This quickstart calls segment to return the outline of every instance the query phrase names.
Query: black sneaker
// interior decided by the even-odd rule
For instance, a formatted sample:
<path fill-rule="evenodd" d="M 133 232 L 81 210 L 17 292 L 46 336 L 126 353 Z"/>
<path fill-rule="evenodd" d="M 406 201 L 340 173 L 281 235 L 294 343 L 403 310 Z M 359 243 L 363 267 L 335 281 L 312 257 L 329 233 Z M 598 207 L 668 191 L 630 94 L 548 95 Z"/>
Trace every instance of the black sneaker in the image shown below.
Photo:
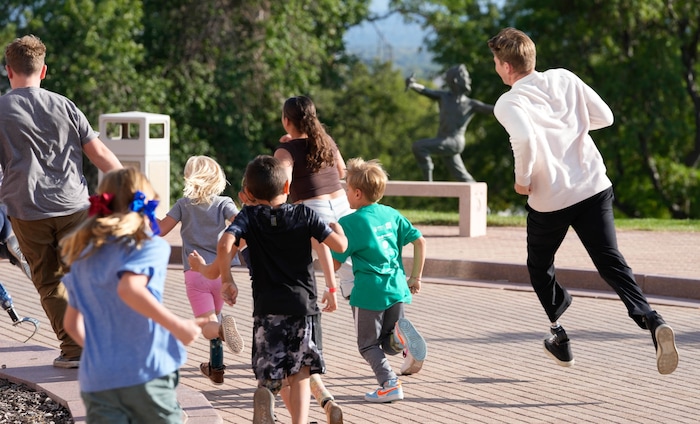
<path fill-rule="evenodd" d="M 575 361 L 571 351 L 569 339 L 563 327 L 559 326 L 556 328 L 550 328 L 552 335 L 544 339 L 544 346 L 545 352 L 549 355 L 560 365 L 566 367 L 574 366 Z"/>
<path fill-rule="evenodd" d="M 675 335 L 673 329 L 668 325 L 664 321 L 659 314 L 654 311 L 644 318 L 647 327 L 651 333 L 653 342 L 656 350 L 657 362 L 657 369 L 660 374 L 670 374 L 674 372 L 678 365 L 679 357 L 675 342 Z"/>
<path fill-rule="evenodd" d="M 53 366 L 57 368 L 72 369 L 79 368 L 80 362 L 80 357 L 69 358 L 62 355 L 58 356 L 60 357 L 55 358 L 53 362 Z"/>

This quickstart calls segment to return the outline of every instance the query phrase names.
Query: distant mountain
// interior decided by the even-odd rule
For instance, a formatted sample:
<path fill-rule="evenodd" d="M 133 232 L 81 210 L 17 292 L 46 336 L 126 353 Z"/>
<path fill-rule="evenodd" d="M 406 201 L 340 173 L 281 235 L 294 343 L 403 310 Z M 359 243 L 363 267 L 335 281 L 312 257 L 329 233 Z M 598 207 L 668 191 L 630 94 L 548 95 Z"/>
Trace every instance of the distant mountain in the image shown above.
<path fill-rule="evenodd" d="M 403 71 L 407 75 L 414 73 L 420 77 L 432 77 L 438 68 L 432 61 L 432 54 L 426 51 L 424 44 L 424 38 L 428 33 L 417 24 L 406 24 L 400 15 L 393 15 L 386 19 L 372 23 L 366 22 L 350 29 L 345 36 L 347 51 L 358 56 L 368 62 L 378 59 L 382 61 L 392 61 L 396 67 Z"/>

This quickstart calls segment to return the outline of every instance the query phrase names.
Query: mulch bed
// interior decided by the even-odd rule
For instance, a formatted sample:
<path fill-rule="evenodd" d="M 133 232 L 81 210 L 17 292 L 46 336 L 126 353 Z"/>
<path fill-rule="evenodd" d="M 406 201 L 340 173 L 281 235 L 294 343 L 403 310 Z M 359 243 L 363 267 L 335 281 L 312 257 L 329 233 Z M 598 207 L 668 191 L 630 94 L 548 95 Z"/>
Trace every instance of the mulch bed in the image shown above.
<path fill-rule="evenodd" d="M 19 384 L 11 382 L 5 379 L 0 379 L 0 424 L 73 424 L 74 421 L 69 410 L 49 397 L 46 393 L 36 391 L 23 384 Z"/>

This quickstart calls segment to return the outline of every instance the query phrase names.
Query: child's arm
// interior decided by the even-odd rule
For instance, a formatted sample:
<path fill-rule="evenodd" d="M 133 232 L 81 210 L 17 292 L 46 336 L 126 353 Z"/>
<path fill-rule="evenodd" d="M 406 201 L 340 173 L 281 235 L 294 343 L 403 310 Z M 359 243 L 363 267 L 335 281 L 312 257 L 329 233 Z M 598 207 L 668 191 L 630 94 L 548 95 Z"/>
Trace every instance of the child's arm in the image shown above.
<path fill-rule="evenodd" d="M 347 238 L 344 233 L 342 226 L 338 222 L 329 223 L 329 225 L 333 231 L 323 242 L 325 244 L 332 250 L 336 252 L 342 253 L 346 250 L 348 246 L 348 242 Z"/>
<path fill-rule="evenodd" d="M 221 278 L 222 285 L 221 290 L 221 295 L 224 301 L 230 306 L 234 305 L 236 302 L 238 291 L 231 272 L 231 263 L 239 248 L 235 245 L 236 237 L 231 233 L 225 232 L 222 236 L 217 246 L 217 256 L 215 261 L 218 261 L 219 271 Z"/>
<path fill-rule="evenodd" d="M 208 279 L 215 279 L 224 275 L 221 273 L 222 263 L 228 265 L 229 267 L 232 259 L 235 254 L 234 247 L 235 237 L 233 234 L 225 232 L 220 239 L 217 245 L 217 256 L 211 264 L 207 264 L 195 249 L 188 257 L 189 264 L 192 270 L 198 272 Z"/>
<path fill-rule="evenodd" d="M 194 342 L 201 332 L 201 329 L 194 320 L 189 320 L 183 319 L 175 315 L 159 302 L 147 288 L 148 280 L 148 276 L 131 272 L 124 272 L 120 280 L 117 288 L 117 292 L 120 298 L 130 307 L 137 312 L 146 317 L 151 319 L 162 326 L 169 331 L 179 340 L 185 345 L 189 345 Z"/>
<path fill-rule="evenodd" d="M 236 237 L 231 233 L 225 232 L 220 239 L 217 245 L 217 256 L 211 264 L 207 264 L 195 249 L 188 257 L 188 261 L 192 270 L 198 272 L 208 279 L 215 279 L 221 276 L 222 282 L 222 297 L 227 304 L 231 305 L 235 304 L 238 291 L 233 279 L 231 272 L 231 262 L 238 249 L 235 245 L 235 241 Z"/>
<path fill-rule="evenodd" d="M 64 317 L 64 329 L 77 344 L 82 347 L 84 346 L 85 330 L 83 316 L 78 310 L 69 305 L 68 304 Z"/>
<path fill-rule="evenodd" d="M 422 236 L 412 242 L 414 246 L 413 265 L 411 275 L 408 280 L 408 284 L 410 291 L 414 294 L 419 292 L 421 288 L 421 280 L 424 267 L 426 251 L 426 240 Z"/>
<path fill-rule="evenodd" d="M 166 217 L 162 219 L 158 219 L 158 225 L 160 229 L 160 236 L 163 237 L 167 235 L 177 224 L 179 222 L 170 216 L 166 215 Z"/>

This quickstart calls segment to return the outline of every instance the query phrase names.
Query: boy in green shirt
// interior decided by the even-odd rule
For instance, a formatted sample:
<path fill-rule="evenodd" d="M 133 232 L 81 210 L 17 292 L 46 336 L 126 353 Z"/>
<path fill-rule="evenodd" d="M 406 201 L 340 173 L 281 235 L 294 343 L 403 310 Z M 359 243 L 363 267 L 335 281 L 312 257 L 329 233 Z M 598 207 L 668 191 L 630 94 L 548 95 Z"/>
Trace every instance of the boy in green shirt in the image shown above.
<path fill-rule="evenodd" d="M 394 209 L 377 203 L 385 192 L 387 176 L 377 160 L 366 161 L 355 157 L 347 162 L 347 182 L 346 193 L 351 207 L 357 211 L 343 217 L 339 221 L 348 239 L 348 248 L 342 253 L 332 252 L 336 270 L 350 256 L 352 260 L 355 282 L 349 299 L 356 324 L 357 340 L 359 352 L 372 368 L 380 385 L 377 390 L 365 394 L 365 400 L 372 402 L 390 402 L 403 399 L 402 385 L 386 358 L 386 354 L 393 355 L 403 352 L 406 358 L 400 372 L 405 375 L 419 371 L 428 352 L 425 341 L 408 319 L 404 318 L 404 304 L 412 302 L 412 294 L 419 293 L 421 286 L 421 277 L 425 260 L 425 240 L 422 235 L 407 219 Z M 414 245 L 413 267 L 411 275 L 407 282 L 402 262 L 402 247 L 410 243 Z"/>

